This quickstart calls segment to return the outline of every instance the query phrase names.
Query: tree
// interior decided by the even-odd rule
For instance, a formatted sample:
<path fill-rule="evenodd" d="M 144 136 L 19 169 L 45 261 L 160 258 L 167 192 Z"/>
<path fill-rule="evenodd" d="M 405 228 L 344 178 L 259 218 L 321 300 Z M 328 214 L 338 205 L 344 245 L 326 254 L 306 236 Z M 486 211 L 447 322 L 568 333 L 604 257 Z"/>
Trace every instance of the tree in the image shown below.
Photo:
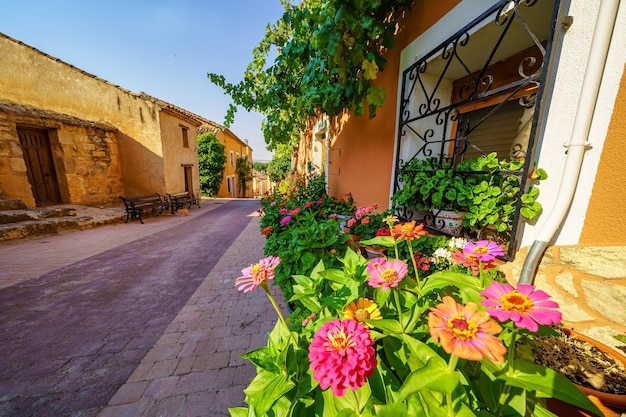
<path fill-rule="evenodd" d="M 268 165 L 267 169 L 267 173 L 271 181 L 277 183 L 285 179 L 287 175 L 291 169 L 291 160 L 290 156 L 286 155 L 275 155 Z"/>
<path fill-rule="evenodd" d="M 237 179 L 241 196 L 241 197 L 245 197 L 247 189 L 248 183 L 253 180 L 252 169 L 252 165 L 249 160 L 247 156 L 241 156 L 236 159 L 236 169 Z"/>
<path fill-rule="evenodd" d="M 266 172 L 268 164 L 270 163 L 266 162 L 253 162 L 253 168 L 257 171 L 262 172 Z"/>
<path fill-rule="evenodd" d="M 225 122 L 227 126 L 233 121 L 236 105 L 265 114 L 263 133 L 269 149 L 274 150 L 278 144 L 292 144 L 297 143 L 308 119 L 323 113 L 331 117 L 342 114 L 346 109 L 357 115 L 363 115 L 367 108 L 370 117 L 374 117 L 376 109 L 384 103 L 386 93 L 383 87 L 377 86 L 375 82 L 379 71 L 383 71 L 386 63 L 384 53 L 394 45 L 398 19 L 410 6 L 413 0 L 302 0 L 296 5 L 291 5 L 289 0 L 280 0 L 286 8 L 282 18 L 273 25 L 268 25 L 265 36 L 254 50 L 252 62 L 248 65 L 242 81 L 232 85 L 221 75 L 209 73 L 208 78 L 232 97 L 234 104 L 230 105 Z M 269 56 L 275 56 L 272 62 L 268 62 Z"/>
<path fill-rule="evenodd" d="M 200 181 L 200 188 L 202 193 L 209 196 L 213 196 L 217 194 L 224 177 L 225 163 L 226 163 L 225 146 L 220 143 L 217 137 L 212 133 L 203 133 L 198 138 L 198 157 Z"/>

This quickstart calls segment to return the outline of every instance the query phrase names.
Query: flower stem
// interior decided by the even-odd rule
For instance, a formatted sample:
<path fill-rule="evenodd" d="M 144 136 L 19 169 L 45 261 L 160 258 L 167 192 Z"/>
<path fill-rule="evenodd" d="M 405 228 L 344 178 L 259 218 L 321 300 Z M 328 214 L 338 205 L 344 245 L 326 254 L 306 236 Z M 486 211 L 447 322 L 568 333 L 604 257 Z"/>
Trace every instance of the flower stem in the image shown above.
<path fill-rule="evenodd" d="M 447 392 L 446 396 L 447 408 L 448 413 L 448 417 L 452 417 L 455 415 L 454 410 L 452 394 Z M 458 362 L 458 357 L 455 355 L 451 355 L 448 364 L 448 370 L 450 371 L 454 371 Z"/>
<path fill-rule="evenodd" d="M 297 345 L 297 343 L 291 332 L 291 331 L 275 300 L 267 284 L 267 282 L 263 282 L 260 286 L 264 289 L 274 308 L 278 315 L 279 319 L 287 331 L 289 335 L 293 342 Z"/>
<path fill-rule="evenodd" d="M 403 333 L 405 329 L 403 325 L 402 312 L 399 296 L 399 294 L 397 290 L 392 290 L 394 294 L 395 301 L 397 310 L 398 310 L 398 319 L 401 326 Z"/>
<path fill-rule="evenodd" d="M 409 249 L 411 260 L 414 268 L 415 278 L 417 283 L 418 289 L 420 284 L 418 270 L 413 250 L 412 246 L 412 242 L 409 240 L 407 240 L 407 244 Z"/>

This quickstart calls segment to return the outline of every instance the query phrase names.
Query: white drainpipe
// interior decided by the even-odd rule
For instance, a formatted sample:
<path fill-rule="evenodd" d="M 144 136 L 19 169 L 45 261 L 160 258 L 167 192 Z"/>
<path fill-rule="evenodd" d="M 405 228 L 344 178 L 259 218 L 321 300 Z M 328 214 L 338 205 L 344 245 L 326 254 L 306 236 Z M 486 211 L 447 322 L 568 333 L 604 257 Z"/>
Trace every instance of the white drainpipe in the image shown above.
<path fill-rule="evenodd" d="M 588 145 L 587 141 L 602 79 L 612 35 L 618 11 L 620 0 L 601 0 L 588 60 L 570 142 L 566 145 L 567 149 L 566 161 L 560 185 L 554 206 L 549 212 L 549 216 L 532 245 L 523 265 L 519 281 L 520 284 L 532 284 L 536 274 L 538 266 L 549 243 L 554 237 L 564 220 L 573 200 L 577 185 L 585 152 Z"/>

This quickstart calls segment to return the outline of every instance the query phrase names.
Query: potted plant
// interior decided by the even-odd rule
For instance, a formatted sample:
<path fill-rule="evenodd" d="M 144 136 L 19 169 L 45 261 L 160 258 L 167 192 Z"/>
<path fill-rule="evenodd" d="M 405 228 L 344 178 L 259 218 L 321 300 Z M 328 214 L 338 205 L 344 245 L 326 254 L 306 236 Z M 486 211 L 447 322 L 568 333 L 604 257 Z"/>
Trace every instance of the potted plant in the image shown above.
<path fill-rule="evenodd" d="M 420 159 L 414 158 L 407 163 L 400 171 L 398 178 L 401 187 L 395 192 L 391 198 L 394 209 L 397 212 L 401 211 L 406 219 L 424 222 L 432 207 L 432 202 L 429 194 L 424 194 L 420 189 L 427 181 L 432 172 L 438 164 L 435 158 Z"/>
<path fill-rule="evenodd" d="M 522 200 L 520 213 L 526 221 L 534 220 L 541 212 L 543 207 L 537 200 L 539 193 L 537 186 L 540 181 L 547 178 L 547 173 L 541 168 L 534 170 L 531 175 L 529 189 L 524 193 L 520 193 L 520 187 L 523 161 L 509 161 L 498 159 L 496 153 L 492 153 L 468 162 L 471 170 L 478 172 L 475 177 L 476 184 L 472 187 L 473 199 L 463 221 L 463 226 L 469 227 L 476 231 L 478 238 L 485 238 L 484 231 L 490 229 L 499 237 L 505 237 L 504 242 L 512 229 L 518 200 Z"/>
<path fill-rule="evenodd" d="M 533 339 L 533 349 L 536 363 L 556 370 L 570 380 L 596 404 L 606 417 L 618 417 L 626 413 L 626 356 L 620 354 L 615 350 L 603 344 L 572 329 L 563 327 L 558 329 L 558 336 L 543 336 Z M 550 400 L 548 404 L 549 409 L 558 415 L 577 416 L 591 416 L 587 412 L 557 400 Z"/>
<path fill-rule="evenodd" d="M 431 210 L 433 219 L 428 223 L 443 232 L 457 236 L 461 234 L 462 221 L 466 212 L 473 201 L 473 188 L 476 183 L 476 179 L 461 172 L 467 168 L 466 162 L 454 168 L 449 162 L 442 162 L 438 165 L 434 158 L 409 163 L 401 175 L 404 187 L 393 195 L 394 207 L 403 206 L 414 207 L 419 210 Z"/>

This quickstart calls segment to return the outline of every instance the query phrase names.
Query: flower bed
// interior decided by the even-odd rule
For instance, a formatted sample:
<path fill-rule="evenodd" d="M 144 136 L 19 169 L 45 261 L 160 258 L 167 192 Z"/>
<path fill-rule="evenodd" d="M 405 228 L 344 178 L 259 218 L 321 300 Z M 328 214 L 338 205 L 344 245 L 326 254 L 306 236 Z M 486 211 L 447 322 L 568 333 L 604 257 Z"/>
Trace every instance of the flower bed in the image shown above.
<path fill-rule="evenodd" d="M 367 259 L 341 242 L 338 226 L 335 233 L 338 240 L 331 245 L 322 244 L 325 254 L 320 254 L 311 268 L 289 266 L 290 276 L 281 278 L 290 282 L 287 300 L 297 304 L 294 313 L 285 319 L 273 300 L 268 282 L 279 279 L 278 273 L 286 260 L 276 253 L 243 271 L 244 276 L 237 281 L 241 290 L 250 290 L 260 286 L 267 292 L 276 309 L 279 319 L 265 346 L 243 355 L 257 366 L 257 375 L 245 391 L 248 408 L 232 408 L 231 416 L 529 416 L 550 416 L 544 399 L 553 397 L 595 412 L 600 412 L 570 381 L 552 370 L 535 364 L 525 356 L 525 346 L 534 336 L 554 333 L 550 326 L 561 321 L 561 315 L 547 294 L 528 285 L 519 285 L 516 290 L 504 280 L 494 262 L 503 252 L 503 248 L 489 241 L 467 242 L 462 240 L 427 236 L 420 223 L 399 223 L 392 215 L 384 219 L 390 236 L 379 236 L 361 243 L 387 247 L 387 257 Z M 270 234 L 291 234 L 287 224 L 277 226 Z M 309 250 L 321 249 L 313 245 Z"/>

